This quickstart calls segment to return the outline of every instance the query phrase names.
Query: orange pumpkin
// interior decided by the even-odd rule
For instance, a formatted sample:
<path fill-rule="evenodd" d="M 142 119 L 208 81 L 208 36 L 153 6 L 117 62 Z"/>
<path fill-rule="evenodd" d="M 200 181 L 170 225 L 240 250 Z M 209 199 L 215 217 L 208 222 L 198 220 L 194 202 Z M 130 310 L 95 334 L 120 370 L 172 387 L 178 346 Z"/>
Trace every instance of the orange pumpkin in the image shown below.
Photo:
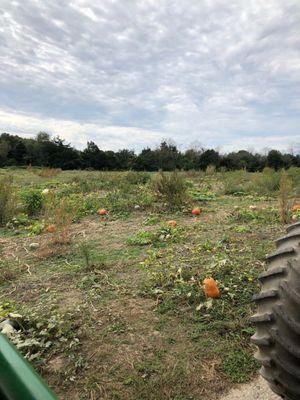
<path fill-rule="evenodd" d="M 107 215 L 107 210 L 106 210 L 103 208 L 98 210 L 98 214 L 104 216 L 102 215 Z"/>
<path fill-rule="evenodd" d="M 170 227 L 171 226 L 175 227 L 177 224 L 178 223 L 174 220 L 169 220 L 171 221 L 167 221 L 167 223 Z"/>
<path fill-rule="evenodd" d="M 198 207 L 194 208 L 193 207 L 192 214 L 195 215 L 200 215 L 201 213 L 201 209 Z"/>
<path fill-rule="evenodd" d="M 53 224 L 49 224 L 47 228 L 47 231 L 50 233 L 54 233 L 56 230 L 56 226 Z"/>
<path fill-rule="evenodd" d="M 296 204 L 292 206 L 291 211 L 295 212 L 300 211 L 300 204 Z"/>
<path fill-rule="evenodd" d="M 212 298 L 216 298 L 220 297 L 220 292 L 217 286 L 217 284 L 215 280 L 213 278 L 209 277 L 205 279 L 204 279 L 203 283 L 204 285 L 204 289 L 206 297 Z"/>

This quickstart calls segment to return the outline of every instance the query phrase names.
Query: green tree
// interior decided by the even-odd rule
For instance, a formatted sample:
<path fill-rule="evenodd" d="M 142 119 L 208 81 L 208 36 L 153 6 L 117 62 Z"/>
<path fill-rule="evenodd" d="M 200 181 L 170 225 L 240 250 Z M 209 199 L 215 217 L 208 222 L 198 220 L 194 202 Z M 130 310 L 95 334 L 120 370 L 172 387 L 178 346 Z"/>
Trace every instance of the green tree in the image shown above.
<path fill-rule="evenodd" d="M 219 153 L 216 151 L 212 149 L 211 149 L 204 151 L 199 157 L 198 163 L 198 167 L 203 170 L 207 170 L 205 169 L 210 165 L 214 165 L 216 168 L 219 167 L 221 159 Z"/>
<path fill-rule="evenodd" d="M 82 153 L 82 158 L 84 167 L 87 168 L 92 168 L 98 170 L 99 170 L 103 169 L 107 167 L 107 156 L 105 152 L 99 149 L 97 145 L 92 141 L 88 142 L 87 141 L 87 146 Z"/>
<path fill-rule="evenodd" d="M 276 150 L 270 150 L 267 156 L 267 166 L 276 170 L 277 170 L 281 169 L 284 165 L 284 161 L 281 152 L 280 152 Z"/>
<path fill-rule="evenodd" d="M 6 165 L 8 155 L 9 151 L 9 144 L 5 141 L 0 140 L 0 166 L 2 167 Z"/>
<path fill-rule="evenodd" d="M 169 171 L 182 168 L 181 167 L 181 158 L 182 156 L 175 145 L 171 143 L 167 143 L 167 141 L 162 141 L 160 145 L 159 149 L 156 150 L 156 157 L 157 155 L 159 169 Z"/>
<path fill-rule="evenodd" d="M 156 171 L 159 169 L 157 153 L 149 148 L 145 148 L 141 152 L 136 158 L 134 166 L 134 169 L 142 171 L 142 170 L 147 171 Z"/>

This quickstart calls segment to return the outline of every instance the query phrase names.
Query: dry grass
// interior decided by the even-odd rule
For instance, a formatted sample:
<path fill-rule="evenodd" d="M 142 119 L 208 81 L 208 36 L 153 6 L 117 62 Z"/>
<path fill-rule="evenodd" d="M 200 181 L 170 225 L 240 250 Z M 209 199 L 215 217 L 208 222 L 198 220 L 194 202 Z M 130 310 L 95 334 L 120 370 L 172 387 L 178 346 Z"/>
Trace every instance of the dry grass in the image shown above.
<path fill-rule="evenodd" d="M 53 207 L 53 203 L 49 202 L 49 207 L 46 212 L 46 216 L 47 220 L 53 220 L 56 229 L 54 233 L 51 233 L 51 238 L 43 243 L 39 250 L 38 255 L 39 258 L 44 259 L 51 257 L 54 255 L 61 254 L 65 252 L 66 246 L 70 244 L 71 240 L 71 226 L 75 216 L 78 209 L 76 206 L 70 204 L 67 198 L 63 198 L 57 207 Z M 54 214 L 51 217 L 51 212 Z"/>
<path fill-rule="evenodd" d="M 281 221 L 285 224 L 289 222 L 289 197 L 292 189 L 290 180 L 289 179 L 285 170 L 283 170 L 281 174 L 280 182 L 279 195 L 279 205 L 280 209 Z"/>
<path fill-rule="evenodd" d="M 0 226 L 5 224 L 14 214 L 14 212 L 16 208 L 16 199 L 15 192 L 11 178 L 7 176 L 0 176 Z"/>
<path fill-rule="evenodd" d="M 55 243 L 64 244 L 69 243 L 70 239 L 70 228 L 76 214 L 78 210 L 78 206 L 71 205 L 68 199 L 62 199 L 56 211 L 55 216 L 55 224 L 57 228 L 56 235 L 54 235 Z"/>
<path fill-rule="evenodd" d="M 59 168 L 43 168 L 39 173 L 38 175 L 41 177 L 46 178 L 51 178 L 57 176 L 61 171 L 61 169 Z"/>
<path fill-rule="evenodd" d="M 215 174 L 216 172 L 216 167 L 213 165 L 208 165 L 205 172 L 207 176 L 208 175 L 211 176 Z"/>

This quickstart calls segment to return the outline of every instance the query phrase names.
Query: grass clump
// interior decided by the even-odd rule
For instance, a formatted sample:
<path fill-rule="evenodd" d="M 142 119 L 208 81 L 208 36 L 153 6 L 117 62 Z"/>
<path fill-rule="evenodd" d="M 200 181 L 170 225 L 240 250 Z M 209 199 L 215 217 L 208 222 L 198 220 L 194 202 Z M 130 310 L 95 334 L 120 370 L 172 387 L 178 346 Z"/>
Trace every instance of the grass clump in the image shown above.
<path fill-rule="evenodd" d="M 1 176 L 0 179 L 0 226 L 5 224 L 6 223 L 13 217 L 16 207 L 15 196 L 15 192 L 13 187 L 12 180 L 10 177 L 6 176 Z"/>
<path fill-rule="evenodd" d="M 144 245 L 156 245 L 160 243 L 173 242 L 177 242 L 182 236 L 183 228 L 177 227 L 161 227 L 155 231 L 139 231 L 137 234 L 130 237 L 126 240 L 126 244 L 143 246 Z"/>
<path fill-rule="evenodd" d="M 253 176 L 251 184 L 251 188 L 253 192 L 264 195 L 273 196 L 278 192 L 280 185 L 280 172 L 274 171 L 273 169 L 266 167 L 262 172 L 253 174 Z"/>
<path fill-rule="evenodd" d="M 54 234 L 53 241 L 57 244 L 65 244 L 69 243 L 70 237 L 70 228 L 73 221 L 76 215 L 78 208 L 77 204 L 72 203 L 68 198 L 61 200 L 55 210 L 54 223 L 57 229 L 56 233 Z"/>
<path fill-rule="evenodd" d="M 184 179 L 177 171 L 170 172 L 164 172 L 160 171 L 159 173 L 155 175 L 152 185 L 155 194 L 158 200 L 162 202 L 164 205 L 173 210 L 182 208 L 186 204 L 188 200 L 188 195 L 187 190 L 186 183 Z"/>
<path fill-rule="evenodd" d="M 243 383 L 249 381 L 253 375 L 253 371 L 259 367 L 259 365 L 255 359 L 254 359 L 252 354 L 247 351 L 243 349 L 238 350 L 233 350 L 227 354 L 223 354 L 223 360 L 221 364 L 221 369 L 224 374 L 234 383 Z"/>
<path fill-rule="evenodd" d="M 0 284 L 3 285 L 6 283 L 9 283 L 15 280 L 19 274 L 20 273 L 20 269 L 19 266 L 16 266 L 11 263 L 7 262 L 9 261 L 4 261 L 0 260 Z"/>
<path fill-rule="evenodd" d="M 283 170 L 281 174 L 279 192 L 279 203 L 281 219 L 282 223 L 288 223 L 289 219 L 289 198 L 291 190 L 291 183 L 285 170 Z"/>
<path fill-rule="evenodd" d="M 41 177 L 46 178 L 52 178 L 58 175 L 61 171 L 61 169 L 59 168 L 44 168 L 37 174 Z"/>

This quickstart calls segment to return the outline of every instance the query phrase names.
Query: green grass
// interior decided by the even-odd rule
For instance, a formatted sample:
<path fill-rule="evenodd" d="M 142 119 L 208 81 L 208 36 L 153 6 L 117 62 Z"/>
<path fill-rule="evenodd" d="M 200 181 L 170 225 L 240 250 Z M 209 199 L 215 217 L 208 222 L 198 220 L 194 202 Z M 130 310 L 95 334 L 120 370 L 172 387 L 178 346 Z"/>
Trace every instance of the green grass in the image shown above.
<path fill-rule="evenodd" d="M 222 354 L 222 360 L 221 369 L 224 373 L 232 382 L 237 383 L 243 383 L 249 381 L 253 375 L 253 371 L 259 366 L 255 359 L 247 351 L 243 350 L 233 350 L 228 353 Z"/>

